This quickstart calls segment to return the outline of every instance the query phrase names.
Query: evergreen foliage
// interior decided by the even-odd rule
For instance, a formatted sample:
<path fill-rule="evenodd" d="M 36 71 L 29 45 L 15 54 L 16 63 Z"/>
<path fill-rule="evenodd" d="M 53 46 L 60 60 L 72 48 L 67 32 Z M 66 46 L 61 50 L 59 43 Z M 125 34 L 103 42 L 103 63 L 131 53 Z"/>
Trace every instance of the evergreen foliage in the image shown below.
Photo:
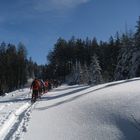
<path fill-rule="evenodd" d="M 135 38 L 136 46 L 140 47 L 140 17 L 139 15 L 139 21 L 138 19 L 136 29 Z"/>
<path fill-rule="evenodd" d="M 96 55 L 95 54 L 92 58 L 92 60 L 90 66 L 90 83 L 94 85 L 99 84 L 103 82 L 103 80 L 101 72 L 101 67 L 100 67 L 98 59 Z"/>
<path fill-rule="evenodd" d="M 47 57 L 49 62 L 47 65 L 43 65 L 39 66 L 38 64 L 33 62 L 31 58 L 27 59 L 27 52 L 26 48 L 24 44 L 20 43 L 16 46 L 12 44 L 7 44 L 4 42 L 1 43 L 0 48 L 0 94 L 3 92 L 7 92 L 23 87 L 27 80 L 27 79 L 36 77 L 44 80 L 49 79 L 56 79 L 67 82 L 71 84 L 92 84 L 94 85 L 110 81 L 126 79 L 135 77 L 140 76 L 140 16 L 137 22 L 135 34 L 131 31 L 127 31 L 121 35 L 117 32 L 114 38 L 112 35 L 109 40 L 105 42 L 102 41 L 98 42 L 96 38 L 90 39 L 89 38 L 83 39 L 77 38 L 77 39 L 73 36 L 70 40 L 66 40 L 62 38 L 59 38 L 54 46 L 53 50 L 49 53 Z"/>
<path fill-rule="evenodd" d="M 27 82 L 27 78 L 34 77 L 34 65 L 32 61 L 27 59 L 27 51 L 25 47 L 22 43 L 19 43 L 17 47 L 15 45 L 11 44 L 7 44 L 3 42 L 2 42 L 0 46 L 0 94 L 4 94 L 3 93 L 12 91 L 16 89 L 22 88 L 25 84 Z"/>
<path fill-rule="evenodd" d="M 123 34 L 121 35 L 117 32 L 114 38 L 112 35 L 107 43 L 107 40 L 106 42 L 100 41 L 99 44 L 97 40 L 95 37 L 92 39 L 86 38 L 86 40 L 81 39 L 79 38 L 77 39 L 73 36 L 70 40 L 66 40 L 61 38 L 60 37 L 54 47 L 53 51 L 49 53 L 48 57 L 49 63 L 47 67 L 49 67 L 52 74 L 56 79 L 63 79 L 63 81 L 67 80 L 70 76 L 71 74 L 71 77 L 69 81 L 73 81 L 70 83 L 94 83 L 92 82 L 96 80 L 90 80 L 91 77 L 97 79 L 92 75 L 96 75 L 97 69 L 99 70 L 100 68 L 100 73 L 98 70 L 98 73 L 101 77 L 102 80 L 96 83 L 101 83 L 101 81 L 107 82 L 117 80 L 130 78 L 138 76 L 140 76 L 140 41 L 140 16 L 136 27 L 136 32 L 134 33 L 131 31 L 127 31 Z M 92 64 L 94 69 L 93 69 L 91 74 L 91 66 Z M 93 62 L 94 60 L 94 64 L 93 66 Z"/>

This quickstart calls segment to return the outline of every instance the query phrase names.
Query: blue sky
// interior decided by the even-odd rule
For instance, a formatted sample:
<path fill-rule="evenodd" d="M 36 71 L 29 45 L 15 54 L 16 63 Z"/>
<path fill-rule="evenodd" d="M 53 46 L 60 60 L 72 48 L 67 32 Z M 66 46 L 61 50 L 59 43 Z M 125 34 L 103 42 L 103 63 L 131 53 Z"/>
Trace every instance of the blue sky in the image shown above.
<path fill-rule="evenodd" d="M 129 29 L 135 30 L 136 21 L 140 15 L 140 0 L 0 0 L 0 42 L 4 41 L 7 43 L 12 43 L 16 45 L 20 42 L 23 42 L 26 47 L 28 51 L 28 56 L 31 56 L 33 60 L 40 64 L 44 64 L 47 62 L 46 57 L 49 51 L 53 49 L 53 46 L 56 42 L 59 37 L 61 37 L 65 39 L 69 39 L 73 36 L 85 39 L 84 38 L 88 37 L 91 39 L 95 36 L 98 40 L 102 40 L 107 41 L 112 34 L 114 36 L 117 31 L 121 33 L 125 31 L 125 23 Z"/>

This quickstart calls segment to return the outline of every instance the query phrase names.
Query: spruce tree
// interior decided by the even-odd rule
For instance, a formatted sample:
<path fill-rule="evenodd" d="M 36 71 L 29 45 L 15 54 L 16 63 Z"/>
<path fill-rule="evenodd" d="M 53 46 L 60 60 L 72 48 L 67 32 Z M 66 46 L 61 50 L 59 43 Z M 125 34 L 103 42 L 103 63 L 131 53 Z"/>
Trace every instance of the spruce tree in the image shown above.
<path fill-rule="evenodd" d="M 22 87 L 27 81 L 27 66 L 26 68 L 27 64 L 26 66 L 27 55 L 27 51 L 24 45 L 23 43 L 22 45 L 21 41 L 18 45 L 18 64 L 19 68 L 18 71 L 18 75 L 19 83 L 18 81 L 19 87 Z"/>
<path fill-rule="evenodd" d="M 91 61 L 90 68 L 90 79 L 92 84 L 94 85 L 99 84 L 103 82 L 103 80 L 101 72 L 101 67 L 100 67 L 98 59 L 96 55 L 94 54 Z"/>

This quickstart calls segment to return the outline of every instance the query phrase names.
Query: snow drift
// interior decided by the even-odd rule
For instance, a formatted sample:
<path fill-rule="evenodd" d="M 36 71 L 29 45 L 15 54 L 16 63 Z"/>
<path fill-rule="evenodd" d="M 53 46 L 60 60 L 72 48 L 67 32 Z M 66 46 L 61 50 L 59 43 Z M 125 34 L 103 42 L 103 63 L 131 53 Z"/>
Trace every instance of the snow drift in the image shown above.
<path fill-rule="evenodd" d="M 122 81 L 105 84 L 92 87 L 84 86 L 62 86 L 43 96 L 41 100 L 35 104 L 33 111 L 31 115 L 31 120 L 29 123 L 29 127 L 23 138 L 24 140 L 28 140 L 32 139 L 36 140 L 40 139 L 55 140 L 75 140 L 73 139 L 80 140 L 138 140 L 140 137 L 140 110 L 139 112 L 140 104 L 140 79 L 136 78 L 138 79 L 133 79 Z"/>
<path fill-rule="evenodd" d="M 140 104 L 140 78 L 136 78 L 134 79 L 124 80 L 95 86 L 73 85 L 74 86 L 63 85 L 43 95 L 36 103 L 32 104 L 30 102 L 30 89 L 25 89 L 21 91 L 16 91 L 4 97 L 0 97 L 0 140 L 14 140 L 18 139 L 29 140 L 33 139 L 36 140 L 45 140 L 43 139 L 52 140 L 139 140 L 140 136 L 140 110 L 139 112 Z"/>

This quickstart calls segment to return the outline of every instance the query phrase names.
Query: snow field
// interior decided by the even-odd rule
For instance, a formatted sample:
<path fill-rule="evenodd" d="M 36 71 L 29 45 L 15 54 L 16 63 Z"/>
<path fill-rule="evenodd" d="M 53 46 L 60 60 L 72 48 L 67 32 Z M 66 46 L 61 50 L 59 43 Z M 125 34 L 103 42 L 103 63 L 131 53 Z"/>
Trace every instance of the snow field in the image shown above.
<path fill-rule="evenodd" d="M 24 104 L 17 109 L 13 111 L 9 111 L 3 118 L 3 121 L 1 122 L 0 131 L 0 137 L 1 139 L 5 138 L 7 134 L 12 128 L 12 127 L 17 121 L 19 117 L 22 113 L 23 112 L 31 105 L 28 103 L 26 103 Z"/>
<path fill-rule="evenodd" d="M 140 78 L 136 78 L 132 79 L 113 82 L 95 86 L 73 85 L 74 86 L 63 85 L 45 94 L 34 104 L 30 104 L 30 89 L 25 89 L 22 91 L 15 92 L 4 97 L 0 98 L 0 140 L 17 140 L 21 139 L 26 140 L 45 140 L 43 139 L 52 140 L 90 140 L 139 140 L 140 136 L 140 110 L 139 112 L 140 104 Z"/>
<path fill-rule="evenodd" d="M 31 106 L 29 99 L 28 99 L 30 95 L 29 94 L 29 89 L 25 89 L 21 91 L 16 91 L 8 94 L 8 95 L 5 96 L 0 98 L 0 138 L 1 140 L 6 139 L 16 139 L 16 137 L 13 138 L 13 136 L 16 131 L 17 133 L 17 126 L 18 128 L 19 124 L 23 122 L 23 120 L 27 120 L 24 118 L 29 118 L 29 114 Z M 24 127 L 26 127 L 25 123 L 24 122 Z"/>
<path fill-rule="evenodd" d="M 36 104 L 32 111 L 32 118 L 29 122 L 28 131 L 23 136 L 23 140 L 32 140 L 30 139 L 39 140 L 37 139 L 44 140 L 44 139 L 51 140 L 112 140 L 139 140 L 140 136 L 140 110 L 139 112 L 140 104 L 140 81 L 139 77 L 134 79 L 126 80 L 104 84 L 96 86 L 91 87 L 85 86 L 63 86 L 56 89 L 43 96 L 41 100 Z"/>

